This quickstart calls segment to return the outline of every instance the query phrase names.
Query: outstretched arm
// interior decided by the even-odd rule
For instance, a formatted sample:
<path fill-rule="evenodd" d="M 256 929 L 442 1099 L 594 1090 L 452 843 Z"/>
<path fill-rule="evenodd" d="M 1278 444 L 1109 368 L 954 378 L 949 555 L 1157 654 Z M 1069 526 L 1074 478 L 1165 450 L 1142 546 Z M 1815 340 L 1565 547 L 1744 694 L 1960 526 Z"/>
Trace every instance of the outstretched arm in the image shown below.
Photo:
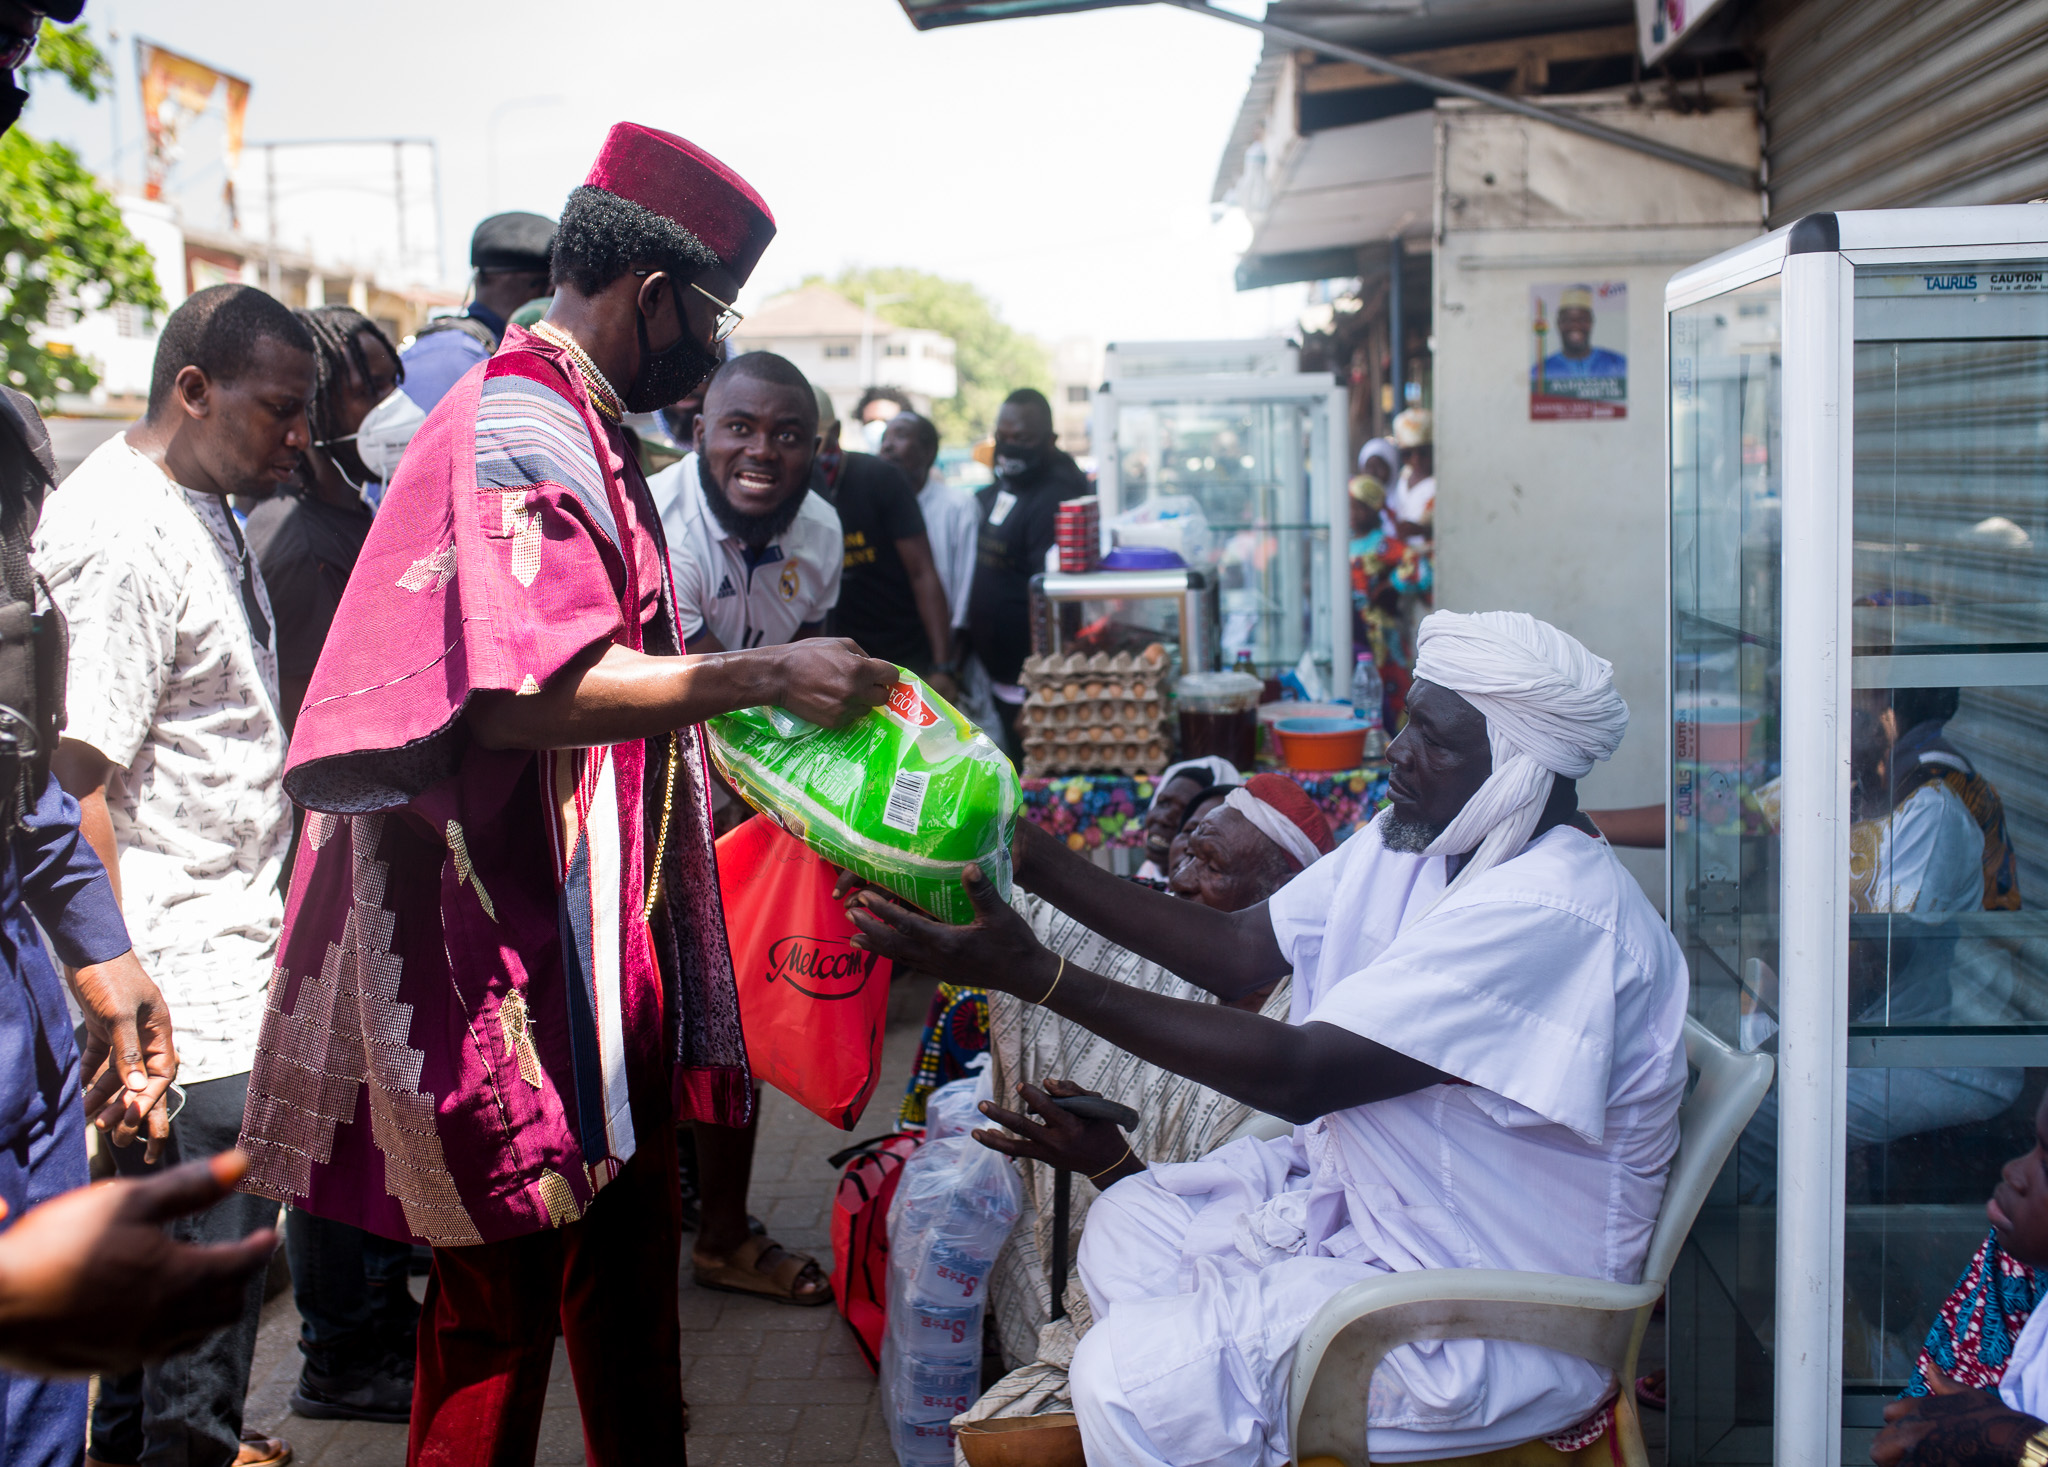
<path fill-rule="evenodd" d="M 473 696 L 467 711 L 473 734 L 487 747 L 528 749 L 586 747 L 661 736 L 714 715 L 763 704 L 777 705 L 815 723 L 837 727 L 884 701 L 899 675 L 895 665 L 865 656 L 851 640 L 812 639 L 776 647 L 676 657 L 653 656 L 606 643 L 563 669 L 533 695 L 494 691 Z"/>
<path fill-rule="evenodd" d="M 973 973 L 978 983 L 1039 1003 L 1134 1055 L 1286 1120 L 1301 1123 L 1331 1112 L 1407 1093 L 1449 1078 L 1433 1068 L 1332 1024 L 1291 1025 L 1237 1009 L 1156 994 L 1115 982 L 1059 959 L 1040 945 L 1021 916 L 1004 903 L 977 867 L 969 866 L 965 883 L 978 917 L 965 927 L 938 923 L 898 904 L 871 887 L 856 893 L 847 910 L 862 935 L 855 942 L 920 971 Z M 1180 911 L 1206 911 L 1192 903 L 1176 902 Z"/>
<path fill-rule="evenodd" d="M 1289 972 L 1289 963 L 1277 944 L 1265 902 L 1235 913 L 1226 913 L 1118 878 L 1077 854 L 1029 821 L 1019 820 L 1013 850 L 1017 882 L 1090 929 L 1227 1001 L 1270 985 Z"/>

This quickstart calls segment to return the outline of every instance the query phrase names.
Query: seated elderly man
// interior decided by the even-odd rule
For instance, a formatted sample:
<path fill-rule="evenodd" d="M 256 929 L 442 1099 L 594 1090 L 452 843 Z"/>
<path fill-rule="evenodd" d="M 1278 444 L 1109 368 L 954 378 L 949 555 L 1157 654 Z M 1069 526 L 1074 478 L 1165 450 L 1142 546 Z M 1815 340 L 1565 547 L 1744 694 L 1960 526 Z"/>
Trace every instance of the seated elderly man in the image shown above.
<path fill-rule="evenodd" d="M 1140 1058 L 1050 1011 L 998 991 L 989 998 L 989 1044 L 995 1094 L 1013 1095 L 1021 1082 L 1061 1077 L 1073 1087 L 1108 1096 L 1136 1109 L 1141 1120 L 1128 1137 L 1136 1154 L 1158 1164 L 1191 1161 L 1227 1139 L 1250 1114 L 1245 1104 Z M 1283 775 L 1263 774 L 1221 793 L 1228 798 L 1175 838 L 1174 893 L 1220 911 L 1239 911 L 1262 902 L 1336 845 L 1325 818 L 1297 784 Z M 1049 1318 L 1050 1295 L 1043 1260 L 1050 1256 L 1052 1169 L 1006 1133 L 986 1132 L 994 1148 L 1027 1158 L 1019 1173 L 1026 1187 L 1026 1210 L 992 1276 L 990 1298 L 1005 1359 L 1014 1365 L 1041 1357 L 1062 1368 L 1072 1340 L 1062 1340 L 1042 1357 L 1040 1331 Z M 1016 906 L 1044 947 L 1080 967 L 1134 988 L 1213 1005 L 1217 1000 L 1162 967 L 1111 942 L 1038 897 L 1021 895 Z M 1238 1001 L 1239 1006 L 1283 1019 L 1290 987 L 1285 979 Z M 1079 1236 L 1094 1188 L 1076 1184 L 1069 1229 L 1070 1242 Z M 1068 1305 L 1076 1336 L 1085 1332 L 1090 1320 L 1084 1291 L 1070 1283 Z M 1055 1388 L 1064 1397 L 1063 1370 Z"/>
<path fill-rule="evenodd" d="M 1144 1168 L 1112 1127 L 1077 1123 L 1027 1085 L 1023 1098 L 1045 1123 L 992 1106 L 987 1114 L 1105 1185 L 1079 1250 L 1079 1269 L 1097 1320 L 1071 1365 L 1075 1405 L 1091 1467 L 1285 1463 L 1289 1369 L 1296 1341 L 1316 1310 L 1348 1284 L 1386 1272 L 1454 1266 L 1541 1270 L 1631 1282 L 1639 1277 L 1678 1133 L 1686 969 L 1667 927 L 1577 809 L 1575 780 L 1615 750 L 1628 721 L 1608 664 L 1563 633 L 1521 613 L 1434 614 L 1423 623 L 1409 723 L 1390 751 L 1392 809 L 1260 905 L 1232 914 L 1133 889 L 1025 828 L 1016 846 L 1018 880 L 1088 926 L 1225 999 L 1294 973 L 1290 1021 L 1134 990 L 1050 954 L 979 872 L 968 872 L 978 919 L 962 928 L 936 924 L 869 890 L 852 907 L 869 946 L 926 969 L 972 968 L 992 987 L 1038 1003 L 1144 1058 L 1298 1124 L 1287 1139 L 1237 1142 L 1188 1165 Z M 1497 1449 L 1567 1428 L 1598 1407 L 1611 1384 L 1594 1365 L 1532 1346 L 1467 1340 L 1406 1347 L 1391 1354 L 1372 1382 L 1366 1444 L 1375 1460 L 1412 1461 Z"/>

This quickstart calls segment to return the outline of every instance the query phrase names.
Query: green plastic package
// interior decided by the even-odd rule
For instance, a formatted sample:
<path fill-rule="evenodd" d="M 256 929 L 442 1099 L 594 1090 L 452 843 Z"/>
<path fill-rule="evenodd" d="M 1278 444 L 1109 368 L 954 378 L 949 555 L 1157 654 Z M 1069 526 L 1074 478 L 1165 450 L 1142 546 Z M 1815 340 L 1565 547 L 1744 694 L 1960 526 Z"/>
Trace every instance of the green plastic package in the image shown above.
<path fill-rule="evenodd" d="M 1022 797 L 1014 765 L 981 731 L 906 669 L 887 702 L 841 730 L 824 729 L 777 708 L 755 707 L 712 717 L 707 724 L 710 749 L 719 769 L 747 800 L 828 861 L 877 884 L 948 923 L 965 924 L 974 918 L 961 878 L 966 865 L 977 862 L 1006 900 L 1011 890 L 1010 844 Z"/>

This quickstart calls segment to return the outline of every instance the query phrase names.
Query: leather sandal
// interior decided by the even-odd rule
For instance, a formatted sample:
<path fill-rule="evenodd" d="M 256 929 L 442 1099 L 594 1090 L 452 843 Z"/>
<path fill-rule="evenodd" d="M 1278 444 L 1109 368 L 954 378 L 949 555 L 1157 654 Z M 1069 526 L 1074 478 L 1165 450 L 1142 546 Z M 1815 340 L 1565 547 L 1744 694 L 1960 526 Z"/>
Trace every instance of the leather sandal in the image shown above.
<path fill-rule="evenodd" d="M 269 1436 L 257 1431 L 245 1430 L 241 1436 L 241 1445 L 232 1467 L 286 1467 L 293 1459 L 293 1450 L 289 1442 L 282 1438 Z"/>
<path fill-rule="evenodd" d="M 702 1288 L 767 1298 L 801 1307 L 814 1307 L 832 1302 L 832 1286 L 814 1259 L 790 1251 L 764 1235 L 750 1234 L 728 1258 L 713 1263 L 692 1252 L 693 1281 Z M 815 1277 L 818 1287 L 798 1293 L 798 1284 Z"/>

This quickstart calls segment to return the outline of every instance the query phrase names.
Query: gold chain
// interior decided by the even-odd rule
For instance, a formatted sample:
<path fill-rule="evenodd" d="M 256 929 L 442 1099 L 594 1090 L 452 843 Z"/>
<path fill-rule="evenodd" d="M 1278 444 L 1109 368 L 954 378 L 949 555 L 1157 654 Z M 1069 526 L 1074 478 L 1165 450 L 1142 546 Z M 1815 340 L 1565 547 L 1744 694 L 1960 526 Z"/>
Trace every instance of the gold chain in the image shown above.
<path fill-rule="evenodd" d="M 650 921 L 660 894 L 666 848 L 670 831 L 675 780 L 675 769 L 679 754 L 679 733 L 673 730 L 669 737 L 663 802 L 653 865 L 648 880 L 648 889 L 642 921 Z"/>
<path fill-rule="evenodd" d="M 568 353 L 584 380 L 585 388 L 594 408 L 611 422 L 620 421 L 624 408 L 623 399 L 581 346 L 565 332 L 542 320 L 533 327 L 535 333 Z"/>

